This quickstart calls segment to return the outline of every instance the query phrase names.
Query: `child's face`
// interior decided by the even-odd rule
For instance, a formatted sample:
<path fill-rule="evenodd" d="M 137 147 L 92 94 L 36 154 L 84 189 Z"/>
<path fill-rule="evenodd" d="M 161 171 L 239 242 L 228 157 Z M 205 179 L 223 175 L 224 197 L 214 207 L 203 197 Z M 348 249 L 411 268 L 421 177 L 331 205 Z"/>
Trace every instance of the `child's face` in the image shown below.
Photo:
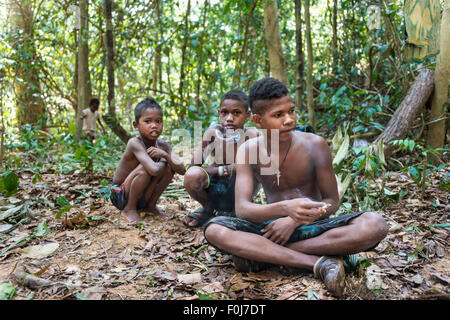
<path fill-rule="evenodd" d="M 94 104 L 90 105 L 90 110 L 93 112 L 97 111 L 99 107 L 99 105 L 97 104 Z"/>
<path fill-rule="evenodd" d="M 148 108 L 143 111 L 138 123 L 137 124 L 135 120 L 133 123 L 134 127 L 138 130 L 142 138 L 149 140 L 156 140 L 161 134 L 163 130 L 163 118 L 162 114 L 160 110 L 155 108 Z"/>
<path fill-rule="evenodd" d="M 288 133 L 296 128 L 296 119 L 295 106 L 290 96 L 285 96 L 280 98 L 272 100 L 269 105 L 266 109 L 263 115 L 257 114 L 253 114 L 253 119 L 258 128 L 265 129 L 279 129 L 280 138 L 284 134 Z"/>
<path fill-rule="evenodd" d="M 230 99 L 225 99 L 222 103 L 218 111 L 219 118 L 222 126 L 227 129 L 243 129 L 245 122 L 250 118 L 251 112 L 246 110 L 246 109 L 242 102 L 236 100 Z"/>

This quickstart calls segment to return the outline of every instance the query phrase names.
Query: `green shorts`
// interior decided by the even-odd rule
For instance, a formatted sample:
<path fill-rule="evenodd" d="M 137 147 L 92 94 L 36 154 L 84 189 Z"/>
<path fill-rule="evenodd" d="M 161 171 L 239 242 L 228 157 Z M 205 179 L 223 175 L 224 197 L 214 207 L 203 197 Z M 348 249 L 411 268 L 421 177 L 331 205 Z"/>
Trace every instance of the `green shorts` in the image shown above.
<path fill-rule="evenodd" d="M 318 220 L 308 225 L 301 226 L 295 229 L 286 244 L 303 240 L 315 237 L 330 229 L 346 225 L 353 219 L 364 213 L 363 212 L 346 214 L 336 217 Z M 273 219 L 262 223 L 255 223 L 235 217 L 223 216 L 217 216 L 206 223 L 204 227 L 204 233 L 210 224 L 215 223 L 226 227 L 235 231 L 242 231 L 257 234 L 262 236 L 265 234 L 260 230 L 277 219 Z"/>

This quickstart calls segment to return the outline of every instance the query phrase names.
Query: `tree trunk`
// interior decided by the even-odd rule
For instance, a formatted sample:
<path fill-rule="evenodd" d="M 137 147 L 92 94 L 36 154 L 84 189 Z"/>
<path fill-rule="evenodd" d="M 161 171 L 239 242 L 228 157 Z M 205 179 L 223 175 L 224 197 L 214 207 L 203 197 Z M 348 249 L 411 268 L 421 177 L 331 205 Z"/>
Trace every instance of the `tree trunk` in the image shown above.
<path fill-rule="evenodd" d="M 115 85 L 114 62 L 114 39 L 112 23 L 112 0 L 104 0 L 104 11 L 106 23 L 105 45 L 107 57 L 106 62 L 107 67 L 108 89 L 108 94 L 107 98 L 108 106 L 108 113 L 103 116 L 104 121 L 119 138 L 126 144 L 131 137 L 129 133 L 121 126 L 120 122 L 116 119 L 115 100 Z"/>
<path fill-rule="evenodd" d="M 17 41 L 11 45 L 16 48 L 18 56 L 18 67 L 14 70 L 16 76 L 14 84 L 14 89 L 17 102 L 17 119 L 20 128 L 26 124 L 45 126 L 45 112 L 41 92 L 39 76 L 39 67 L 37 61 L 33 34 L 34 30 L 34 12 L 31 0 L 13 1 L 10 2 L 12 18 L 12 26 L 13 30 L 21 33 Z"/>
<path fill-rule="evenodd" d="M 204 72 L 203 67 L 203 51 L 204 39 L 206 32 L 206 18 L 209 2 L 209 0 L 205 0 L 204 3 L 203 20 L 202 25 L 202 29 L 200 41 L 200 54 L 198 59 L 197 70 L 196 96 L 196 110 L 199 111 L 200 109 L 200 92 L 202 80 L 202 76 Z"/>
<path fill-rule="evenodd" d="M 395 112 L 382 133 L 378 136 L 374 143 L 375 145 L 381 140 L 383 140 L 385 155 L 388 156 L 393 152 L 395 147 L 388 143 L 392 141 L 403 139 L 406 135 L 409 128 L 419 111 L 425 104 L 431 95 L 433 88 L 433 79 L 434 71 L 430 69 L 423 69 L 410 88 L 402 102 Z"/>
<path fill-rule="evenodd" d="M 303 41 L 302 36 L 302 27 L 301 0 L 295 0 L 295 9 L 296 31 L 296 67 L 297 65 L 296 72 L 296 104 L 299 112 L 302 112 L 303 108 L 302 106 L 303 102 L 303 98 L 302 97 L 304 89 L 303 83 L 304 65 Z"/>
<path fill-rule="evenodd" d="M 82 120 L 80 119 L 81 111 L 89 107 L 90 92 L 91 92 L 90 86 L 89 65 L 88 28 L 88 10 L 89 0 L 79 0 L 80 14 L 80 28 L 78 36 L 78 84 L 77 107 L 76 120 L 77 138 L 81 138 L 82 134 Z"/>
<path fill-rule="evenodd" d="M 184 98 L 183 94 L 185 78 L 185 68 L 187 59 L 186 56 L 187 46 L 189 38 L 189 19 L 191 7 L 191 2 L 192 1 L 188 0 L 186 13 L 184 21 L 185 27 L 185 37 L 182 45 L 181 52 L 182 59 L 180 69 L 180 78 L 179 83 L 178 94 L 181 100 L 179 104 L 181 108 L 182 110 L 184 106 Z M 186 115 L 178 113 L 182 121 L 186 117 L 184 116 Z M 186 114 L 187 116 L 187 112 L 188 108 L 186 108 Z"/>
<path fill-rule="evenodd" d="M 158 86 L 160 78 L 160 74 L 161 68 L 160 70 L 161 58 L 161 44 L 160 44 L 156 47 L 155 52 L 155 54 L 153 64 L 152 83 L 152 87 L 154 88 L 158 88 Z M 160 0 L 155 0 L 154 5 L 155 5 L 155 9 L 156 19 L 159 27 L 161 23 Z M 161 39 L 161 35 L 156 30 L 155 32 L 155 41 L 157 41 Z"/>
<path fill-rule="evenodd" d="M 315 124 L 315 116 L 313 96 L 313 76 L 312 78 L 313 62 L 312 41 L 311 36 L 310 13 L 310 0 L 305 0 L 305 15 L 306 31 L 307 53 L 307 62 L 308 60 L 307 69 L 307 105 L 308 113 L 309 125 L 315 129 L 316 129 Z"/>
<path fill-rule="evenodd" d="M 270 68 L 270 71 L 273 77 L 281 81 L 287 86 L 288 84 L 286 72 L 285 68 L 285 64 L 281 42 L 278 20 L 277 4 L 275 0 L 264 0 L 264 23 L 266 40 L 268 48 Z"/>
<path fill-rule="evenodd" d="M 333 70 L 334 74 L 336 74 L 338 67 L 337 45 L 337 9 L 338 3 L 337 5 L 337 0 L 334 0 L 333 7 L 332 28 L 332 44 L 333 64 Z"/>
<path fill-rule="evenodd" d="M 240 82 L 242 70 L 243 59 L 246 54 L 247 44 L 249 36 L 249 30 L 250 22 L 253 16 L 258 0 L 253 0 L 253 4 L 251 9 L 250 12 L 247 17 L 246 22 L 244 29 L 244 39 L 243 44 L 240 51 L 238 59 L 236 63 L 234 78 L 233 82 L 236 86 L 240 86 Z"/>
<path fill-rule="evenodd" d="M 436 65 L 434 77 L 434 90 L 431 101 L 430 121 L 432 122 L 429 126 L 427 141 L 428 145 L 433 148 L 441 148 L 444 146 L 446 130 L 446 116 L 448 105 L 448 93 L 450 81 L 450 41 L 449 37 L 450 33 L 450 0 L 446 0 L 444 4 L 444 8 L 441 21 L 440 38 L 440 51 L 436 59 Z"/>

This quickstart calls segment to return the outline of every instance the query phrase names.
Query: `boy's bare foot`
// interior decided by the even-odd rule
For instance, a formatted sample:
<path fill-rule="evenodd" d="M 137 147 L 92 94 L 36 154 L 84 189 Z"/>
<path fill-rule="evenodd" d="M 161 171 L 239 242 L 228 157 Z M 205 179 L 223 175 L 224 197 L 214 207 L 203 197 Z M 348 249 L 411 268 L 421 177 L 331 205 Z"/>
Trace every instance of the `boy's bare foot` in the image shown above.
<path fill-rule="evenodd" d="M 315 277 L 323 281 L 328 291 L 337 297 L 341 297 L 343 293 L 345 282 L 345 271 L 342 259 L 338 257 L 323 256 L 314 264 L 313 270 Z"/>
<path fill-rule="evenodd" d="M 136 224 L 136 225 L 143 220 L 137 212 L 136 210 L 126 210 L 128 211 L 123 210 L 121 213 L 123 217 L 125 217 L 130 224 Z"/>
<path fill-rule="evenodd" d="M 161 216 L 165 218 L 169 218 L 170 217 L 166 214 L 165 210 L 161 209 L 158 206 L 154 205 L 156 206 L 147 207 L 147 211 Z"/>

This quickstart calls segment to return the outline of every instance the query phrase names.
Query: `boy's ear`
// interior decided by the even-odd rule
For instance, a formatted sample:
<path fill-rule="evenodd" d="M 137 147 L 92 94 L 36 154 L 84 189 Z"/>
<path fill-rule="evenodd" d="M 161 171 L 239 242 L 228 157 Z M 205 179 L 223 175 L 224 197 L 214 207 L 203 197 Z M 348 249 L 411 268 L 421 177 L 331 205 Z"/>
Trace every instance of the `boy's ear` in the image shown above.
<path fill-rule="evenodd" d="M 257 127 L 261 129 L 262 128 L 261 125 L 262 118 L 261 115 L 257 114 L 253 114 L 253 121 Z"/>
<path fill-rule="evenodd" d="M 248 110 L 246 113 L 246 121 L 250 119 L 251 115 L 251 110 Z"/>
<path fill-rule="evenodd" d="M 138 128 L 138 124 L 134 119 L 133 121 L 133 126 L 136 130 Z"/>

